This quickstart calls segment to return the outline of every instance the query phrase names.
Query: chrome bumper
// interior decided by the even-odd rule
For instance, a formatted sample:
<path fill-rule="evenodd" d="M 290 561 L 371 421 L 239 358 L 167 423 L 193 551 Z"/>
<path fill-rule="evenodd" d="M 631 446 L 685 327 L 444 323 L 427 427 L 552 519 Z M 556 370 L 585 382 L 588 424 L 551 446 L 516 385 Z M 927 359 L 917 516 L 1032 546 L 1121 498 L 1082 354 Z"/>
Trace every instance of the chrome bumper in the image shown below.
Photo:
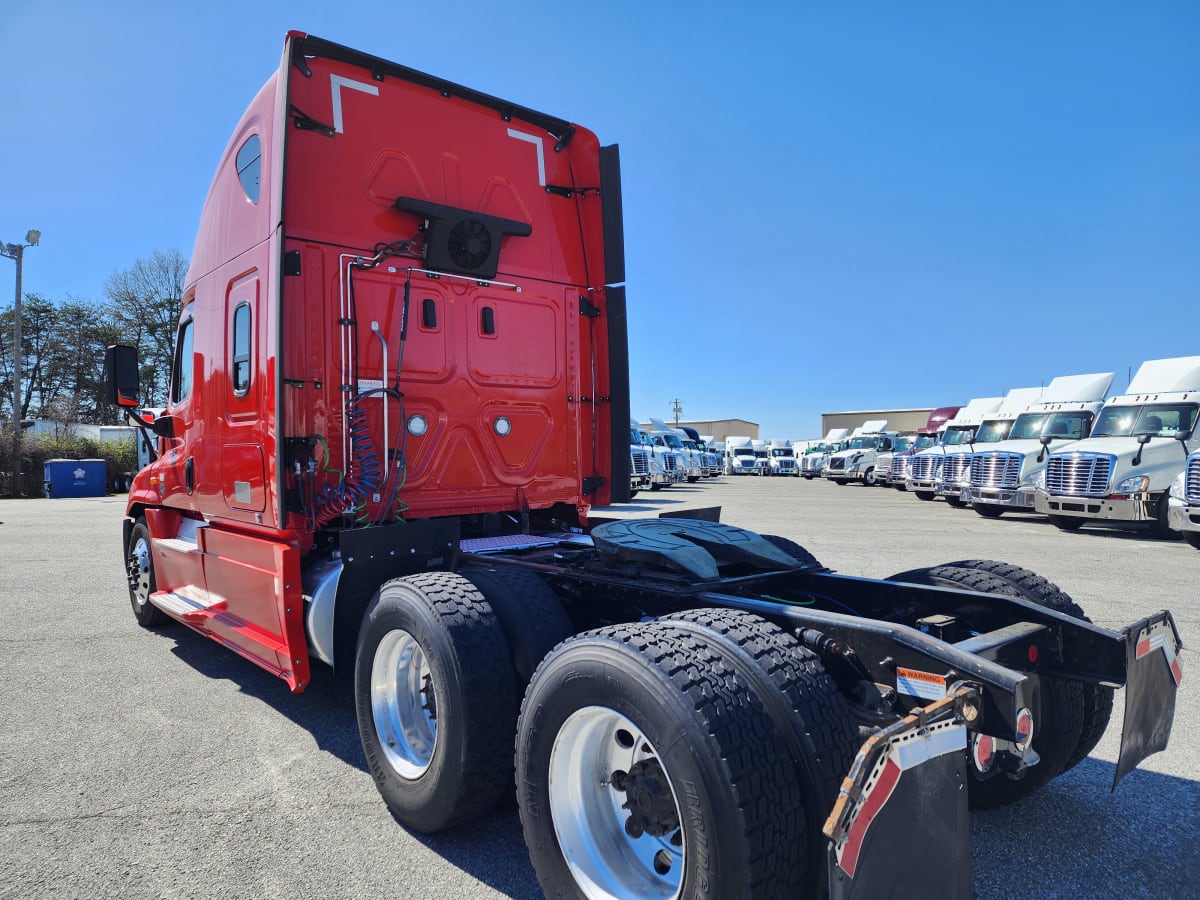
<path fill-rule="evenodd" d="M 960 497 L 965 503 L 983 503 L 991 505 L 1006 506 L 1021 509 L 1033 509 L 1035 489 L 1031 486 L 1024 486 L 1014 489 L 988 487 L 967 485 L 962 487 Z"/>
<path fill-rule="evenodd" d="M 1171 528 L 1178 531 L 1200 532 L 1200 506 L 1170 501 L 1168 509 L 1168 520 Z"/>
<path fill-rule="evenodd" d="M 1035 508 L 1037 512 L 1047 515 L 1076 517 L 1090 519 L 1135 522 L 1151 521 L 1155 518 L 1149 493 L 1130 494 L 1128 499 L 1111 499 L 1107 497 L 1083 497 L 1050 495 L 1039 489 L 1035 494 Z"/>

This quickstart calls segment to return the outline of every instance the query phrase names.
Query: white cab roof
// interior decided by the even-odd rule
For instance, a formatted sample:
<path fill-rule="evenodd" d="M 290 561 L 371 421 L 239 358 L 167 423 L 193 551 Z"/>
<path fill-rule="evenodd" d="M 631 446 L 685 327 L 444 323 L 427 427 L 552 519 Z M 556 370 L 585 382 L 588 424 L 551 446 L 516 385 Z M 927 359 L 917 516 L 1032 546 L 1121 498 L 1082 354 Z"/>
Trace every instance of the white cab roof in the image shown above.
<path fill-rule="evenodd" d="M 842 440 L 846 437 L 849 432 L 847 428 L 834 428 L 829 431 L 824 440 L 826 442 L 834 442 Z"/>
<path fill-rule="evenodd" d="M 966 406 L 962 407 L 951 422 L 946 424 L 975 424 L 982 420 L 985 416 L 998 410 L 1005 399 L 1001 397 L 992 397 L 988 398 L 974 398 Z"/>
<path fill-rule="evenodd" d="M 1047 386 L 1038 402 L 1042 404 L 1104 400 L 1114 378 L 1114 373 L 1096 373 L 1056 377 Z"/>
<path fill-rule="evenodd" d="M 1125 392 L 1126 395 L 1200 390 L 1200 356 L 1185 357 L 1146 361 L 1139 368 Z"/>
<path fill-rule="evenodd" d="M 866 434 L 880 433 L 885 430 L 888 420 L 867 420 L 861 427 L 861 433 Z"/>
<path fill-rule="evenodd" d="M 1043 387 L 1030 387 L 1011 390 L 1005 397 L 999 408 L 996 412 L 1000 414 L 1010 414 L 1022 411 L 1031 405 L 1039 402 L 1043 394 Z"/>

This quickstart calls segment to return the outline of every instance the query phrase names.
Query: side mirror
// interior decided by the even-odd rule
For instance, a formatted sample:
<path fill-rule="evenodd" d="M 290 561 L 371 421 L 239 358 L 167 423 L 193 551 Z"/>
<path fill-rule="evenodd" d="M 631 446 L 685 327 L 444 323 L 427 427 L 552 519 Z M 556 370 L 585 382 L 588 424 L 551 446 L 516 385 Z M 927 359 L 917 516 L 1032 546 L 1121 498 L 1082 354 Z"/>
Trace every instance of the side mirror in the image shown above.
<path fill-rule="evenodd" d="M 1148 433 L 1144 433 L 1138 435 L 1136 439 L 1138 444 L 1143 445 L 1147 445 L 1155 435 Z"/>
<path fill-rule="evenodd" d="M 126 345 L 114 345 L 107 347 L 105 361 L 105 374 L 108 387 L 108 403 L 133 410 L 140 404 L 138 398 L 140 391 L 138 354 L 136 348 Z"/>
<path fill-rule="evenodd" d="M 1040 443 L 1044 446 L 1048 447 L 1052 443 L 1053 439 L 1053 435 L 1043 434 L 1040 438 Z"/>
<path fill-rule="evenodd" d="M 174 417 L 170 415 L 163 415 L 156 418 L 150 425 L 151 431 L 157 436 L 165 438 L 175 438 Z"/>

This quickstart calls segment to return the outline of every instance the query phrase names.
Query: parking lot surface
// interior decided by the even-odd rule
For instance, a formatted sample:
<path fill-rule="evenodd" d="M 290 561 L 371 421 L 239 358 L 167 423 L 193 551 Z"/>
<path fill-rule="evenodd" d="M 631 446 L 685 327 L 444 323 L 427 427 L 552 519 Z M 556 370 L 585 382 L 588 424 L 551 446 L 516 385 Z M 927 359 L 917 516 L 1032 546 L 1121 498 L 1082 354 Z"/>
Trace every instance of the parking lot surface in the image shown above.
<path fill-rule="evenodd" d="M 521 837 L 514 801 L 472 826 L 433 836 L 411 835 L 389 815 L 364 767 L 349 692 L 319 667 L 307 692 L 292 696 L 283 682 L 181 625 L 154 631 L 138 628 L 129 609 L 120 549 L 124 497 L 83 500 L 0 500 L 0 677 L 5 727 L 0 733 L 0 897 L 275 897 L 520 898 L 540 896 Z M 888 489 L 777 478 L 731 477 L 644 494 L 612 515 L 629 517 L 719 504 L 723 521 L 796 539 L 826 565 L 846 574 L 882 577 L 910 568 L 967 558 L 1001 559 L 1035 570 L 1068 591 L 1096 623 L 1115 630 L 1161 608 L 1172 608 L 1187 646 L 1172 743 L 1110 793 L 1120 734 L 1122 692 L 1109 730 L 1089 759 L 1021 804 L 971 815 L 975 893 L 979 897 L 1200 897 L 1200 700 L 1195 689 L 1200 628 L 1200 551 L 1137 533 L 1094 528 L 1066 534 L 1033 517 L 1009 514 L 996 521 Z"/>

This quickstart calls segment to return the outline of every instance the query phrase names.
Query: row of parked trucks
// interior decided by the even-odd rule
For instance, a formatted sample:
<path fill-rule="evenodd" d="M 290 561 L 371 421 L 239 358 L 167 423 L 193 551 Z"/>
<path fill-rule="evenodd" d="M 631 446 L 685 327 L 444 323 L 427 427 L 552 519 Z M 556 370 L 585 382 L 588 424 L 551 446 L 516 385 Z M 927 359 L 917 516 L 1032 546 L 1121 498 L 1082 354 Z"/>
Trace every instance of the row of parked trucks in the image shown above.
<path fill-rule="evenodd" d="M 181 302 L 167 405 L 155 415 L 143 411 L 136 349 L 112 346 L 105 361 L 111 400 L 154 437 L 156 458 L 133 478 L 120 537 L 133 615 L 142 627 L 187 626 L 278 677 L 295 693 L 337 672 L 350 679 L 366 768 L 398 822 L 424 833 L 479 819 L 514 792 L 531 862 L 545 896 L 603 898 L 969 896 L 972 883 L 968 809 L 1017 802 L 1087 757 L 1107 727 L 1115 688 L 1128 687 L 1116 781 L 1168 743 L 1180 675 L 1178 630 L 1165 610 L 1116 631 L 1094 625 L 1057 587 L 1016 566 L 970 559 L 875 580 L 835 574 L 794 541 L 719 523 L 715 510 L 616 521 L 593 510 L 630 499 L 637 452 L 699 478 L 686 438 L 660 425 L 631 429 L 620 169 L 617 150 L 580 125 L 300 32 L 288 33 L 280 62 L 235 129 L 210 188 Z M 1177 402 L 1146 397 L 1124 410 L 1137 421 L 1159 407 L 1178 431 L 1191 427 L 1192 393 Z M 1099 484 L 1099 453 L 1054 471 L 1064 483 Z M 1161 426 L 1137 450 L 1146 463 L 1172 447 Z"/>
<path fill-rule="evenodd" d="M 1040 513 L 1061 530 L 1076 530 L 1090 521 L 1145 523 L 1161 538 L 1183 537 L 1200 549 L 1200 453 L 1190 446 L 1200 406 L 1200 356 L 1145 361 L 1121 395 L 1108 396 L 1115 373 L 1095 373 L 1057 377 L 1044 387 L 1015 388 L 1002 397 L 973 398 L 964 406 L 939 408 L 914 436 L 885 431 L 886 421 L 866 422 L 841 448 L 813 460 L 811 471 L 839 483 L 889 484 L 927 501 L 940 497 L 953 506 L 969 506 L 984 517 L 998 517 L 1009 511 Z M 802 463 L 807 477 L 811 456 Z"/>

